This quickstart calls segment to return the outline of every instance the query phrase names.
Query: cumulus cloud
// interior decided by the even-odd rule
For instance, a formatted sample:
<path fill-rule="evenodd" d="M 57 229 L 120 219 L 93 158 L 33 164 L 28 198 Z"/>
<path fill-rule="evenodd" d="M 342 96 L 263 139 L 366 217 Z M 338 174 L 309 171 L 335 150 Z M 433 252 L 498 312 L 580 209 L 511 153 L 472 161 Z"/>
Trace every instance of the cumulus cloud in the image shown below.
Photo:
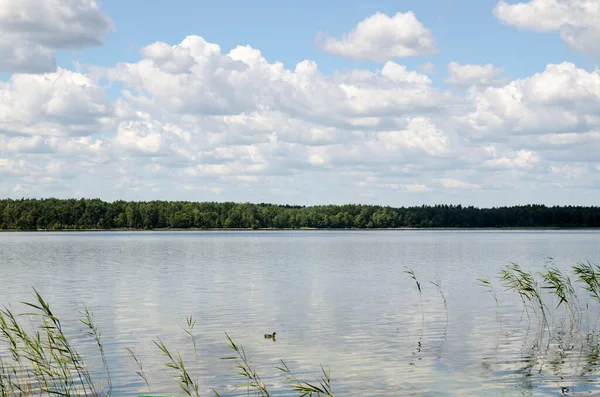
<path fill-rule="evenodd" d="M 509 81 L 501 76 L 504 72 L 504 69 L 495 67 L 491 64 L 478 65 L 474 64 L 460 64 L 457 62 L 451 62 L 448 66 L 449 77 L 446 80 L 447 82 L 462 88 L 473 86 L 494 86 L 501 85 Z"/>
<path fill-rule="evenodd" d="M 490 87 L 473 90 L 469 94 L 475 108 L 475 110 L 460 118 L 478 133 L 485 135 L 510 132 L 520 134 L 569 133 L 584 132 L 600 127 L 600 119 L 596 111 L 600 106 L 600 75 L 598 71 L 588 72 L 568 62 L 547 65 L 546 69 L 527 78 L 515 80 L 501 87 Z"/>
<path fill-rule="evenodd" d="M 432 62 L 428 62 L 424 64 L 419 66 L 418 70 L 422 73 L 429 75 L 435 74 L 437 69 L 435 64 L 432 63 Z"/>
<path fill-rule="evenodd" d="M 568 164 L 561 164 L 551 165 L 549 168 L 548 179 L 551 180 L 554 185 L 564 189 L 597 189 L 600 183 L 600 176 L 597 169 L 592 165 L 584 163 L 573 162 Z"/>
<path fill-rule="evenodd" d="M 99 8 L 95 0 L 0 0 L 0 67 L 0 71 L 12 73 L 37 73 L 52 72 L 56 70 L 56 62 L 54 56 L 54 51 L 59 49 L 78 50 L 91 46 L 97 46 L 102 44 L 107 33 L 114 29 L 112 22 Z"/>
<path fill-rule="evenodd" d="M 303 61 L 297 64 L 294 69 L 286 69 L 280 62 L 270 63 L 262 56 L 260 51 L 248 46 L 237 47 L 224 55 L 218 45 L 209 43 L 199 36 L 189 36 L 177 45 L 171 46 L 159 42 L 146 47 L 142 50 L 143 59 L 136 63 L 123 63 L 107 69 L 95 69 L 94 73 L 125 85 L 124 98 L 133 105 L 154 113 L 165 111 L 175 114 L 218 116 L 230 116 L 268 110 L 284 112 L 300 118 L 308 118 L 337 126 L 361 121 L 352 118 L 390 113 L 401 116 L 411 114 L 418 110 L 435 108 L 448 99 L 446 94 L 439 92 L 433 88 L 429 77 L 391 61 L 386 62 L 379 71 L 353 70 L 328 76 L 321 73 L 313 61 Z"/>
<path fill-rule="evenodd" d="M 200 37 L 191 36 L 174 45 L 157 41 L 143 48 L 137 62 L 120 63 L 108 68 L 93 68 L 88 75 L 63 69 L 40 75 L 15 74 L 0 86 L 0 191 L 13 195 L 89 195 L 112 199 L 126 198 L 257 201 L 336 202 L 351 200 L 389 203 L 401 196 L 405 203 L 439 202 L 441 191 L 461 202 L 466 192 L 498 204 L 497 189 L 521 186 L 549 186 L 559 181 L 564 186 L 581 186 L 585 177 L 590 187 L 599 182 L 596 153 L 600 148 L 600 115 L 600 75 L 568 63 L 547 65 L 546 69 L 523 79 L 498 84 L 499 69 L 457 64 L 456 83 L 469 84 L 469 90 L 448 92 L 434 85 L 430 77 L 391 60 L 375 70 L 353 69 L 325 74 L 309 59 L 287 67 L 280 63 L 267 61 L 258 49 L 243 45 L 227 52 Z M 111 100 L 99 82 L 102 77 L 123 87 L 119 97 Z M 10 193 L 17 184 L 21 190 Z"/>
<path fill-rule="evenodd" d="M 378 134 L 378 138 L 382 141 L 387 148 L 396 151 L 402 148 L 417 148 L 432 156 L 441 154 L 447 150 L 449 142 L 448 138 L 444 132 L 439 129 L 427 118 L 419 117 L 408 120 L 407 130 L 397 131 L 382 132 Z"/>
<path fill-rule="evenodd" d="M 18 137 L 6 138 L 0 140 L 0 151 L 4 152 L 19 153 L 40 153 L 46 151 L 47 147 L 47 143 L 43 136 L 32 136 L 26 137 L 16 136 Z"/>
<path fill-rule="evenodd" d="M 509 155 L 491 159 L 485 161 L 484 164 L 489 166 L 493 168 L 506 168 L 510 169 L 514 168 L 525 169 L 531 168 L 539 162 L 539 157 L 535 152 L 527 150 L 520 150 Z"/>
<path fill-rule="evenodd" d="M 432 189 L 427 186 L 423 184 L 397 184 L 391 183 L 393 184 L 381 184 L 377 187 L 384 189 L 389 189 L 398 190 L 410 193 L 422 193 L 431 191 Z"/>
<path fill-rule="evenodd" d="M 323 34 L 317 36 L 317 44 L 323 51 L 340 57 L 363 61 L 383 62 L 396 58 L 401 58 L 436 53 L 435 41 L 431 32 L 420 23 L 412 11 L 404 13 L 400 12 L 391 17 L 379 12 L 363 20 L 351 31 L 345 34 L 339 39 Z"/>
<path fill-rule="evenodd" d="M 102 131 L 111 121 L 114 110 L 113 103 L 108 99 L 104 90 L 89 76 L 59 68 L 58 72 L 41 75 L 23 74 L 14 74 L 9 81 L 5 83 L 0 82 L 0 132 L 11 134 L 60 136 L 71 135 L 88 135 Z"/>
<path fill-rule="evenodd" d="M 161 148 L 162 144 L 164 131 L 161 131 L 161 127 L 156 125 L 156 123 L 146 123 L 139 121 L 128 121 L 120 124 L 117 130 L 116 143 L 126 149 L 141 153 L 150 154 L 157 154 Z"/>
<path fill-rule="evenodd" d="M 439 180 L 439 182 L 445 189 L 477 189 L 481 188 L 481 185 L 472 183 L 470 182 L 449 178 L 443 178 Z"/>
<path fill-rule="evenodd" d="M 218 115 L 233 114 L 254 110 L 261 99 L 264 89 L 270 88 L 268 81 L 271 77 L 276 78 L 284 72 L 282 64 L 269 64 L 258 51 L 248 47 L 239 47 L 226 54 L 222 54 L 219 45 L 208 43 L 199 36 L 189 36 L 178 45 L 170 46 L 160 41 L 142 49 L 143 60 L 137 63 L 122 63 L 113 68 L 102 71 L 110 80 L 120 82 L 135 92 L 126 93 L 126 100 L 140 107 L 146 105 L 160 107 L 175 113 Z"/>
<path fill-rule="evenodd" d="M 576 144 L 585 143 L 589 143 L 593 141 L 600 141 L 600 132 L 596 131 L 588 131 L 590 132 L 576 133 L 568 133 L 546 134 L 540 136 L 540 141 L 555 146 L 568 146 Z"/>
<path fill-rule="evenodd" d="M 540 32 L 559 31 L 561 37 L 571 48 L 588 53 L 600 54 L 600 3 L 596 0 L 532 0 L 514 4 L 510 4 L 503 0 L 498 2 L 494 10 L 494 15 L 503 22 L 520 29 L 534 30 Z"/>
<path fill-rule="evenodd" d="M 16 46 L 12 38 L 5 37 L 0 38 L 0 71 L 11 73 L 42 73 L 51 71 L 55 71 L 57 67 L 54 52 L 50 49 L 34 43 L 25 41 Z"/>
<path fill-rule="evenodd" d="M 29 174 L 30 170 L 27 166 L 27 162 L 24 160 L 16 160 L 8 158 L 0 158 L 0 175 L 7 176 L 21 176 Z"/>

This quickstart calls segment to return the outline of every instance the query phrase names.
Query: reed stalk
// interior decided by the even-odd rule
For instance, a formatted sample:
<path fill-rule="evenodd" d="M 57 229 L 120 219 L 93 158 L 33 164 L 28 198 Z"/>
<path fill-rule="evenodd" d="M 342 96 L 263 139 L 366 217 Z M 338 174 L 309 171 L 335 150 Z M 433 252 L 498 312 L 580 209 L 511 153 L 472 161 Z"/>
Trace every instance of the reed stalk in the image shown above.
<path fill-rule="evenodd" d="M 518 264 L 514 263 L 504 267 L 500 272 L 499 278 L 504 284 L 507 289 L 517 293 L 527 310 L 527 303 L 529 303 L 534 313 L 538 319 L 539 325 L 543 326 L 547 325 L 546 307 L 543 300 L 539 285 L 533 273 L 523 271 Z"/>
<path fill-rule="evenodd" d="M 144 370 L 142 362 L 138 357 L 130 348 L 125 348 L 134 360 L 138 368 L 138 372 L 137 370 L 136 373 L 145 383 L 150 393 L 152 390 L 146 374 Z"/>
<path fill-rule="evenodd" d="M 424 323 L 424 308 L 423 304 L 422 293 L 421 284 L 416 275 L 413 269 L 407 267 L 404 271 L 404 273 L 408 274 L 413 281 L 414 281 L 417 288 L 419 294 L 420 304 L 422 319 L 422 323 Z"/>
<path fill-rule="evenodd" d="M 434 285 L 440 294 L 442 298 L 446 314 L 446 322 L 448 322 L 448 312 L 447 301 L 444 292 L 443 292 L 441 279 L 437 275 L 435 279 L 435 280 L 429 282 L 433 285 Z"/>
<path fill-rule="evenodd" d="M 483 277 L 479 277 L 481 278 L 477 278 L 477 279 L 483 287 L 485 287 L 487 292 L 492 296 L 495 302 L 496 306 L 496 317 L 498 322 L 501 323 L 500 311 L 500 307 L 498 297 L 496 290 L 493 285 L 489 279 L 490 278 Z"/>
<path fill-rule="evenodd" d="M 573 270 L 578 279 L 576 280 L 582 284 L 585 290 L 588 291 L 593 298 L 600 303 L 600 266 L 594 265 L 588 261 L 586 263 L 578 262 L 574 267 L 573 265 Z"/>
<path fill-rule="evenodd" d="M 579 329 L 580 320 L 576 314 L 577 310 L 575 302 L 577 298 L 574 287 L 569 276 L 563 273 L 556 266 L 552 266 L 544 273 L 539 273 L 546 284 L 542 287 L 547 290 L 558 298 L 557 310 L 562 305 L 567 308 L 570 318 L 572 327 L 576 327 Z"/>
<path fill-rule="evenodd" d="M 109 377 L 109 389 L 105 390 L 96 386 L 82 358 L 66 337 L 60 321 L 35 288 L 34 293 L 36 298 L 34 302 L 23 302 L 24 306 L 34 310 L 21 316 L 29 319 L 34 329 L 28 331 L 21 323 L 11 309 L 6 307 L 0 311 L 0 346 L 4 346 L 11 353 L 12 363 L 0 362 L 0 390 L 3 396 L 23 396 L 44 395 L 110 397 L 112 387 L 99 330 L 93 322 L 91 314 L 87 311 L 87 316 L 81 321 L 89 327 L 89 334 L 93 336 L 103 358 L 103 364 Z M 36 327 L 32 319 L 39 319 Z"/>
<path fill-rule="evenodd" d="M 311 383 L 299 380 L 292 372 L 284 361 L 281 359 L 281 366 L 275 367 L 287 375 L 286 378 L 292 385 L 292 389 L 299 393 L 300 396 L 323 396 L 334 397 L 331 386 L 331 379 L 330 370 L 324 368 L 321 364 L 321 374 L 318 380 L 318 383 L 315 382 Z"/>
<path fill-rule="evenodd" d="M 228 341 L 228 346 L 235 352 L 234 356 L 223 357 L 224 360 L 235 360 L 236 362 L 237 373 L 245 379 L 245 383 L 244 383 L 238 387 L 247 387 L 249 390 L 256 391 L 260 397 L 270 397 L 271 395 L 268 389 L 256 370 L 256 368 L 252 362 L 247 356 L 243 346 L 236 344 L 230 336 L 226 333 L 226 337 Z M 220 396 L 216 391 L 215 392 L 216 396 Z"/>

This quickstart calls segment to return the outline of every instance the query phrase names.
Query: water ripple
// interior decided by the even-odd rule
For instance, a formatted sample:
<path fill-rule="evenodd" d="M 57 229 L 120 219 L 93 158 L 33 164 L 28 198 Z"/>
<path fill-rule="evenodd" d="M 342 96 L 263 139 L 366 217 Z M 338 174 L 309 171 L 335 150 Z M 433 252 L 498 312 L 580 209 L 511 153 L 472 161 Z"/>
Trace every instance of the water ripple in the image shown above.
<path fill-rule="evenodd" d="M 285 376 L 274 368 L 282 358 L 300 379 L 315 380 L 322 364 L 331 370 L 335 395 L 422 396 L 588 395 L 599 392 L 599 337 L 594 332 L 598 312 L 593 313 L 576 336 L 557 325 L 552 337 L 536 335 L 536 320 L 529 321 L 518 298 L 499 289 L 499 307 L 475 279 L 494 276 L 507 262 L 518 262 L 528 269 L 539 271 L 548 255 L 565 268 L 581 260 L 599 261 L 600 232 L 453 232 L 423 231 L 327 233 L 321 232 L 245 233 L 0 233 L 0 302 L 19 308 L 18 301 L 32 299 L 31 286 L 37 287 L 63 321 L 65 331 L 99 380 L 107 381 L 93 340 L 83 334 L 77 312 L 84 301 L 100 327 L 116 396 L 135 396 L 148 390 L 126 348 L 132 348 L 142 361 L 154 392 L 178 394 L 174 373 L 164 367 L 165 357 L 160 355 L 153 342 L 159 338 L 173 351 L 179 351 L 197 378 L 203 395 L 215 388 L 224 395 L 246 395 L 246 390 L 234 390 L 243 381 L 234 375 L 234 363 L 219 358 L 232 355 L 226 344 L 225 331 L 243 346 L 265 382 L 281 396 L 295 395 L 285 390 Z M 194 365 L 194 354 L 182 328 L 189 313 L 196 319 L 199 365 Z M 414 282 L 404 272 L 406 266 L 413 267 L 423 286 L 422 305 Z M 438 290 L 430 282 L 439 277 L 447 302 L 447 311 Z M 277 331 L 277 341 L 263 339 L 263 334 Z M 0 357 L 7 356 L 0 344 Z"/>

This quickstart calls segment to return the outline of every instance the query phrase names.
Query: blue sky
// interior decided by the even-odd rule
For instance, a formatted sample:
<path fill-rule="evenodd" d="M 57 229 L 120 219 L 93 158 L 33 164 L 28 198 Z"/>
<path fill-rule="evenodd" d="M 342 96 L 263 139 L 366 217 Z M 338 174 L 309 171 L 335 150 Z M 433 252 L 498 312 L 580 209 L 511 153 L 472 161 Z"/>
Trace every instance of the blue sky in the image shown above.
<path fill-rule="evenodd" d="M 360 68 L 377 69 L 378 63 L 349 61 L 326 54 L 314 45 L 317 32 L 324 32 L 339 37 L 366 17 L 378 12 L 392 15 L 398 12 L 413 11 L 421 22 L 432 31 L 440 50 L 437 54 L 405 59 L 402 63 L 414 68 L 425 62 L 433 62 L 441 71 L 451 61 L 479 64 L 491 63 L 502 66 L 510 76 L 517 78 L 525 77 L 542 69 L 547 63 L 574 62 L 587 69 L 595 67 L 594 59 L 569 49 L 560 39 L 558 32 L 544 33 L 517 30 L 498 21 L 492 12 L 496 2 L 492 0 L 457 0 L 340 2 L 336 1 L 327 2 L 310 0 L 299 3 L 272 1 L 237 1 L 201 2 L 191 0 L 153 1 L 130 0 L 126 2 L 114 0 L 105 0 L 99 3 L 115 24 L 117 29 L 107 37 L 103 46 L 74 53 L 64 52 L 59 53 L 59 64 L 70 68 L 75 60 L 85 64 L 110 66 L 118 62 L 139 60 L 139 48 L 156 41 L 176 43 L 188 35 L 198 35 L 210 42 L 217 43 L 226 51 L 240 45 L 249 45 L 260 50 L 269 62 L 282 61 L 288 68 L 305 59 L 315 60 L 323 72 L 346 68 Z"/>
<path fill-rule="evenodd" d="M 0 177 L 0 195 L 11 197 L 99 197 L 105 199 L 166 199 L 288 202 L 303 204 L 358 202 L 398 205 L 457 203 L 483 206 L 534 203 L 559 204 L 596 204 L 600 178 L 600 162 L 593 153 L 600 148 L 600 75 L 597 71 L 600 42 L 600 4 L 594 0 L 535 0 L 525 1 L 463 0 L 340 2 L 223 1 L 219 2 L 114 0 L 1 0 L 0 5 Z"/>

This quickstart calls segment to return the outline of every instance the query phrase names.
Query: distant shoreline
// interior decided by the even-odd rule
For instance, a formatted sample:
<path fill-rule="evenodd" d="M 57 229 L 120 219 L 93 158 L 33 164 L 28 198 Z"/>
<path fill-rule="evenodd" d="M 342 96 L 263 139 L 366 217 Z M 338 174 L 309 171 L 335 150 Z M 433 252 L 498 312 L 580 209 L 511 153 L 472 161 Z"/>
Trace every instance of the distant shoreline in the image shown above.
<path fill-rule="evenodd" d="M 413 227 L 383 228 L 277 228 L 173 228 L 136 229 L 132 228 L 92 229 L 0 229 L 0 233 L 5 232 L 37 232 L 41 233 L 50 232 L 71 232 L 75 233 L 80 232 L 165 232 L 169 231 L 186 232 L 213 232 L 217 231 L 228 232 L 248 232 L 267 231 L 272 232 L 295 231 L 345 231 L 350 232 L 357 231 L 462 231 L 515 231 L 570 230 L 600 230 L 600 227 L 544 227 L 539 227 L 425 227 L 421 228 Z"/>
<path fill-rule="evenodd" d="M 146 202 L 107 202 L 97 199 L 0 199 L 0 228 L 13 231 L 58 230 L 120 231 L 163 230 L 209 231 L 222 230 L 228 231 L 243 230 L 463 230 L 507 230 L 600 228 L 600 207 L 555 206 L 551 207 L 536 204 L 520 206 L 483 208 L 448 205 L 397 207 L 355 204 L 307 206 L 280 205 L 261 203 L 156 201 Z"/>

